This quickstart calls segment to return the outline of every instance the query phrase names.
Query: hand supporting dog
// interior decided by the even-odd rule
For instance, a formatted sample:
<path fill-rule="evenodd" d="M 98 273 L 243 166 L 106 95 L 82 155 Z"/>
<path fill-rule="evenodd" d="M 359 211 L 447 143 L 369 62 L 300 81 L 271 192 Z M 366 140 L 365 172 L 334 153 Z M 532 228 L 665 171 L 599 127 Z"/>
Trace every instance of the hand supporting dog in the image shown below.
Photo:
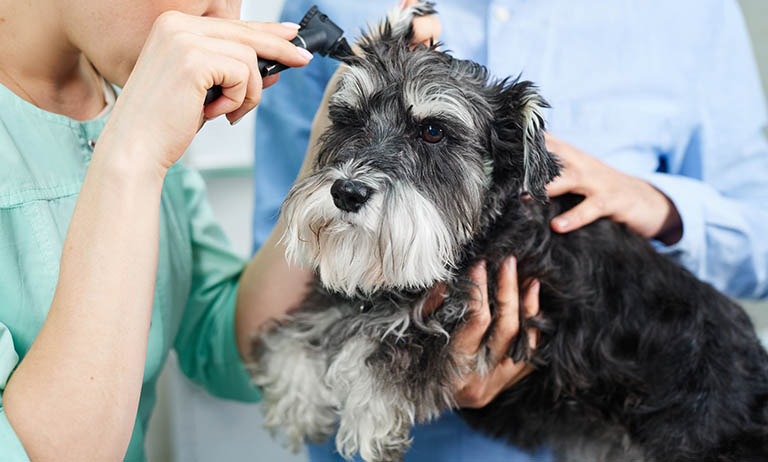
<path fill-rule="evenodd" d="M 475 285 L 474 295 L 469 304 L 470 320 L 456 335 L 452 341 L 453 354 L 457 363 L 466 372 L 456 378 L 456 406 L 462 408 L 482 408 L 492 401 L 499 393 L 515 384 L 532 372 L 532 366 L 525 362 L 515 362 L 508 354 L 521 325 L 521 318 L 530 319 L 538 315 L 540 282 L 536 280 L 528 281 L 522 295 L 519 290 L 515 257 L 508 257 L 502 264 L 498 276 L 495 314 L 491 312 L 489 301 L 486 262 L 478 263 L 469 274 Z M 490 330 L 491 340 L 488 345 L 488 353 L 491 357 L 492 370 L 479 370 L 472 360 L 485 345 L 484 339 Z M 425 314 L 430 314 L 442 304 L 445 286 L 441 284 L 434 288 L 426 304 Z M 531 350 L 535 350 L 538 342 L 538 331 L 532 326 L 527 334 Z"/>

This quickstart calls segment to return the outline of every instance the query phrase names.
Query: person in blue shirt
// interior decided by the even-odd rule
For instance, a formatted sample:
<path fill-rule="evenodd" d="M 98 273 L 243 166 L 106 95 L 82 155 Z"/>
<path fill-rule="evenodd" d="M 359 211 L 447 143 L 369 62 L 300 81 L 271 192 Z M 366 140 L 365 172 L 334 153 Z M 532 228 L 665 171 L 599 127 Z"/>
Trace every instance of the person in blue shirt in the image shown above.
<path fill-rule="evenodd" d="M 659 251 L 671 256 L 703 280 L 732 297 L 768 298 L 768 145 L 765 138 L 766 110 L 756 65 L 742 15 L 735 0 L 681 0 L 674 2 L 636 2 L 492 0 L 465 2 L 444 0 L 437 4 L 442 24 L 442 48 L 455 56 L 485 64 L 497 77 L 518 76 L 535 82 L 552 107 L 544 113 L 550 132 L 548 147 L 560 157 L 567 168 L 547 189 L 551 197 L 570 191 L 587 196 L 580 205 L 552 221 L 557 232 L 568 232 L 603 216 L 612 217 L 652 240 Z M 280 86 L 264 96 L 256 122 L 255 173 L 254 249 L 258 249 L 274 226 L 280 204 L 296 176 L 305 153 L 311 125 L 325 87 L 339 63 L 326 58 L 316 59 L 304 70 L 283 73 Z M 502 461 L 551 460 L 546 451 L 529 456 L 471 430 L 453 413 L 413 430 L 414 443 L 406 461 L 476 461 Z M 352 37 L 367 22 L 376 23 L 392 1 L 287 1 L 281 20 L 296 20 L 314 2 Z M 341 460 L 330 443 L 308 448 L 312 462 Z"/>

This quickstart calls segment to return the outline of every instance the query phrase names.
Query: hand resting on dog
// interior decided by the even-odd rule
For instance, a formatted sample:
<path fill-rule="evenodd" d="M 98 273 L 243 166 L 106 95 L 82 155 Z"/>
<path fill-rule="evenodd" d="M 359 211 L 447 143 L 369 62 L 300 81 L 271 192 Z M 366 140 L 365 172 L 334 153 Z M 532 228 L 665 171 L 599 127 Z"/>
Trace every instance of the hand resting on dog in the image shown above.
<path fill-rule="evenodd" d="M 552 219 L 552 229 L 560 233 L 569 232 L 587 225 L 602 217 L 607 217 L 624 224 L 637 233 L 647 238 L 655 238 L 668 245 L 676 243 L 682 236 L 682 225 L 681 218 L 675 206 L 667 196 L 647 182 L 617 170 L 550 134 L 546 134 L 547 149 L 557 155 L 564 167 L 562 174 L 547 186 L 548 197 L 555 197 L 570 193 L 585 195 L 586 199 L 573 208 Z"/>

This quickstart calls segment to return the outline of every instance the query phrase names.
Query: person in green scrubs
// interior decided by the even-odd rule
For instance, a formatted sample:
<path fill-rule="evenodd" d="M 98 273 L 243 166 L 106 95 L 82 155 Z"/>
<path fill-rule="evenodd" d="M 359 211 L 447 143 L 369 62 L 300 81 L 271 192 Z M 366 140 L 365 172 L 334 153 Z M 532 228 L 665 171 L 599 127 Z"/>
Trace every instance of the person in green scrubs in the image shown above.
<path fill-rule="evenodd" d="M 257 55 L 297 68 L 308 63 L 312 55 L 290 43 L 298 25 L 239 22 L 240 0 L 0 0 L 0 351 L 0 461 L 144 460 L 143 437 L 155 400 L 157 379 L 170 348 L 176 349 L 184 374 L 217 396 L 246 401 L 258 401 L 260 391 L 251 385 L 244 364 L 252 334 L 269 319 L 278 318 L 299 302 L 312 272 L 287 264 L 280 240 L 282 225 L 249 263 L 234 255 L 207 202 L 201 176 L 177 162 L 205 120 L 224 115 L 234 124 L 258 104 L 262 89 L 278 81 L 277 76 L 261 79 L 256 67 Z M 481 406 L 526 374 L 530 367 L 505 359 L 487 377 L 469 376 L 457 381 L 456 400 L 461 406 Z M 517 332 L 518 295 L 514 261 L 500 275 L 499 311 L 492 335 L 501 354 Z M 478 316 L 454 339 L 457 354 L 474 354 L 489 325 L 490 313 L 484 293 L 472 307 Z M 439 23 L 429 16 L 416 25 L 419 42 L 438 34 Z M 524 307 L 528 315 L 538 311 L 537 283 L 524 294 Z M 223 97 L 204 107 L 205 91 L 214 85 L 223 86 Z M 479 266 L 474 273 L 478 286 L 485 289 L 485 269 Z"/>

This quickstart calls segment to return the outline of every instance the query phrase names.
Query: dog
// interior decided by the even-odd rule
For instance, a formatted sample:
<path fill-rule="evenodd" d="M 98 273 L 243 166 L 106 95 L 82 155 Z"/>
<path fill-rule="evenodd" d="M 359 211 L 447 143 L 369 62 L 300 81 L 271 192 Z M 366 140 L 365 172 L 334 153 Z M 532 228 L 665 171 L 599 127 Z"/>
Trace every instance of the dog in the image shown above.
<path fill-rule="evenodd" d="M 508 355 L 535 366 L 533 372 L 482 409 L 460 411 L 470 426 L 524 448 L 551 447 L 559 461 L 731 462 L 768 461 L 768 359 L 744 310 L 656 250 L 627 227 L 605 218 L 567 235 L 552 232 L 549 221 L 584 198 L 570 195 L 547 201 L 545 186 L 561 171 L 556 157 L 545 148 L 543 109 L 548 105 L 530 81 L 493 79 L 483 66 L 451 57 L 434 46 L 411 46 L 413 17 L 435 13 L 433 3 L 420 3 L 392 14 L 358 43 L 360 53 L 345 60 L 346 70 L 329 103 L 330 128 L 322 135 L 312 172 L 293 187 L 280 210 L 288 227 L 284 238 L 289 258 L 312 267 L 316 275 L 306 299 L 289 317 L 255 338 L 252 377 L 263 391 L 266 427 L 283 429 L 294 446 L 335 436 L 339 453 L 349 459 L 357 453 L 367 462 L 400 461 L 410 445 L 409 428 L 454 407 L 452 383 L 468 370 L 451 354 L 451 339 L 469 320 L 468 302 L 475 292 L 468 270 L 480 260 L 486 260 L 492 312 L 499 266 L 506 256 L 516 256 L 520 281 L 540 279 L 540 315 L 523 322 Z M 446 285 L 444 302 L 438 310 L 425 315 L 424 305 L 436 283 Z M 494 367 L 486 345 L 470 360 L 470 369 L 483 373 Z M 528 327 L 539 329 L 540 345 L 532 352 L 526 332 Z"/>

